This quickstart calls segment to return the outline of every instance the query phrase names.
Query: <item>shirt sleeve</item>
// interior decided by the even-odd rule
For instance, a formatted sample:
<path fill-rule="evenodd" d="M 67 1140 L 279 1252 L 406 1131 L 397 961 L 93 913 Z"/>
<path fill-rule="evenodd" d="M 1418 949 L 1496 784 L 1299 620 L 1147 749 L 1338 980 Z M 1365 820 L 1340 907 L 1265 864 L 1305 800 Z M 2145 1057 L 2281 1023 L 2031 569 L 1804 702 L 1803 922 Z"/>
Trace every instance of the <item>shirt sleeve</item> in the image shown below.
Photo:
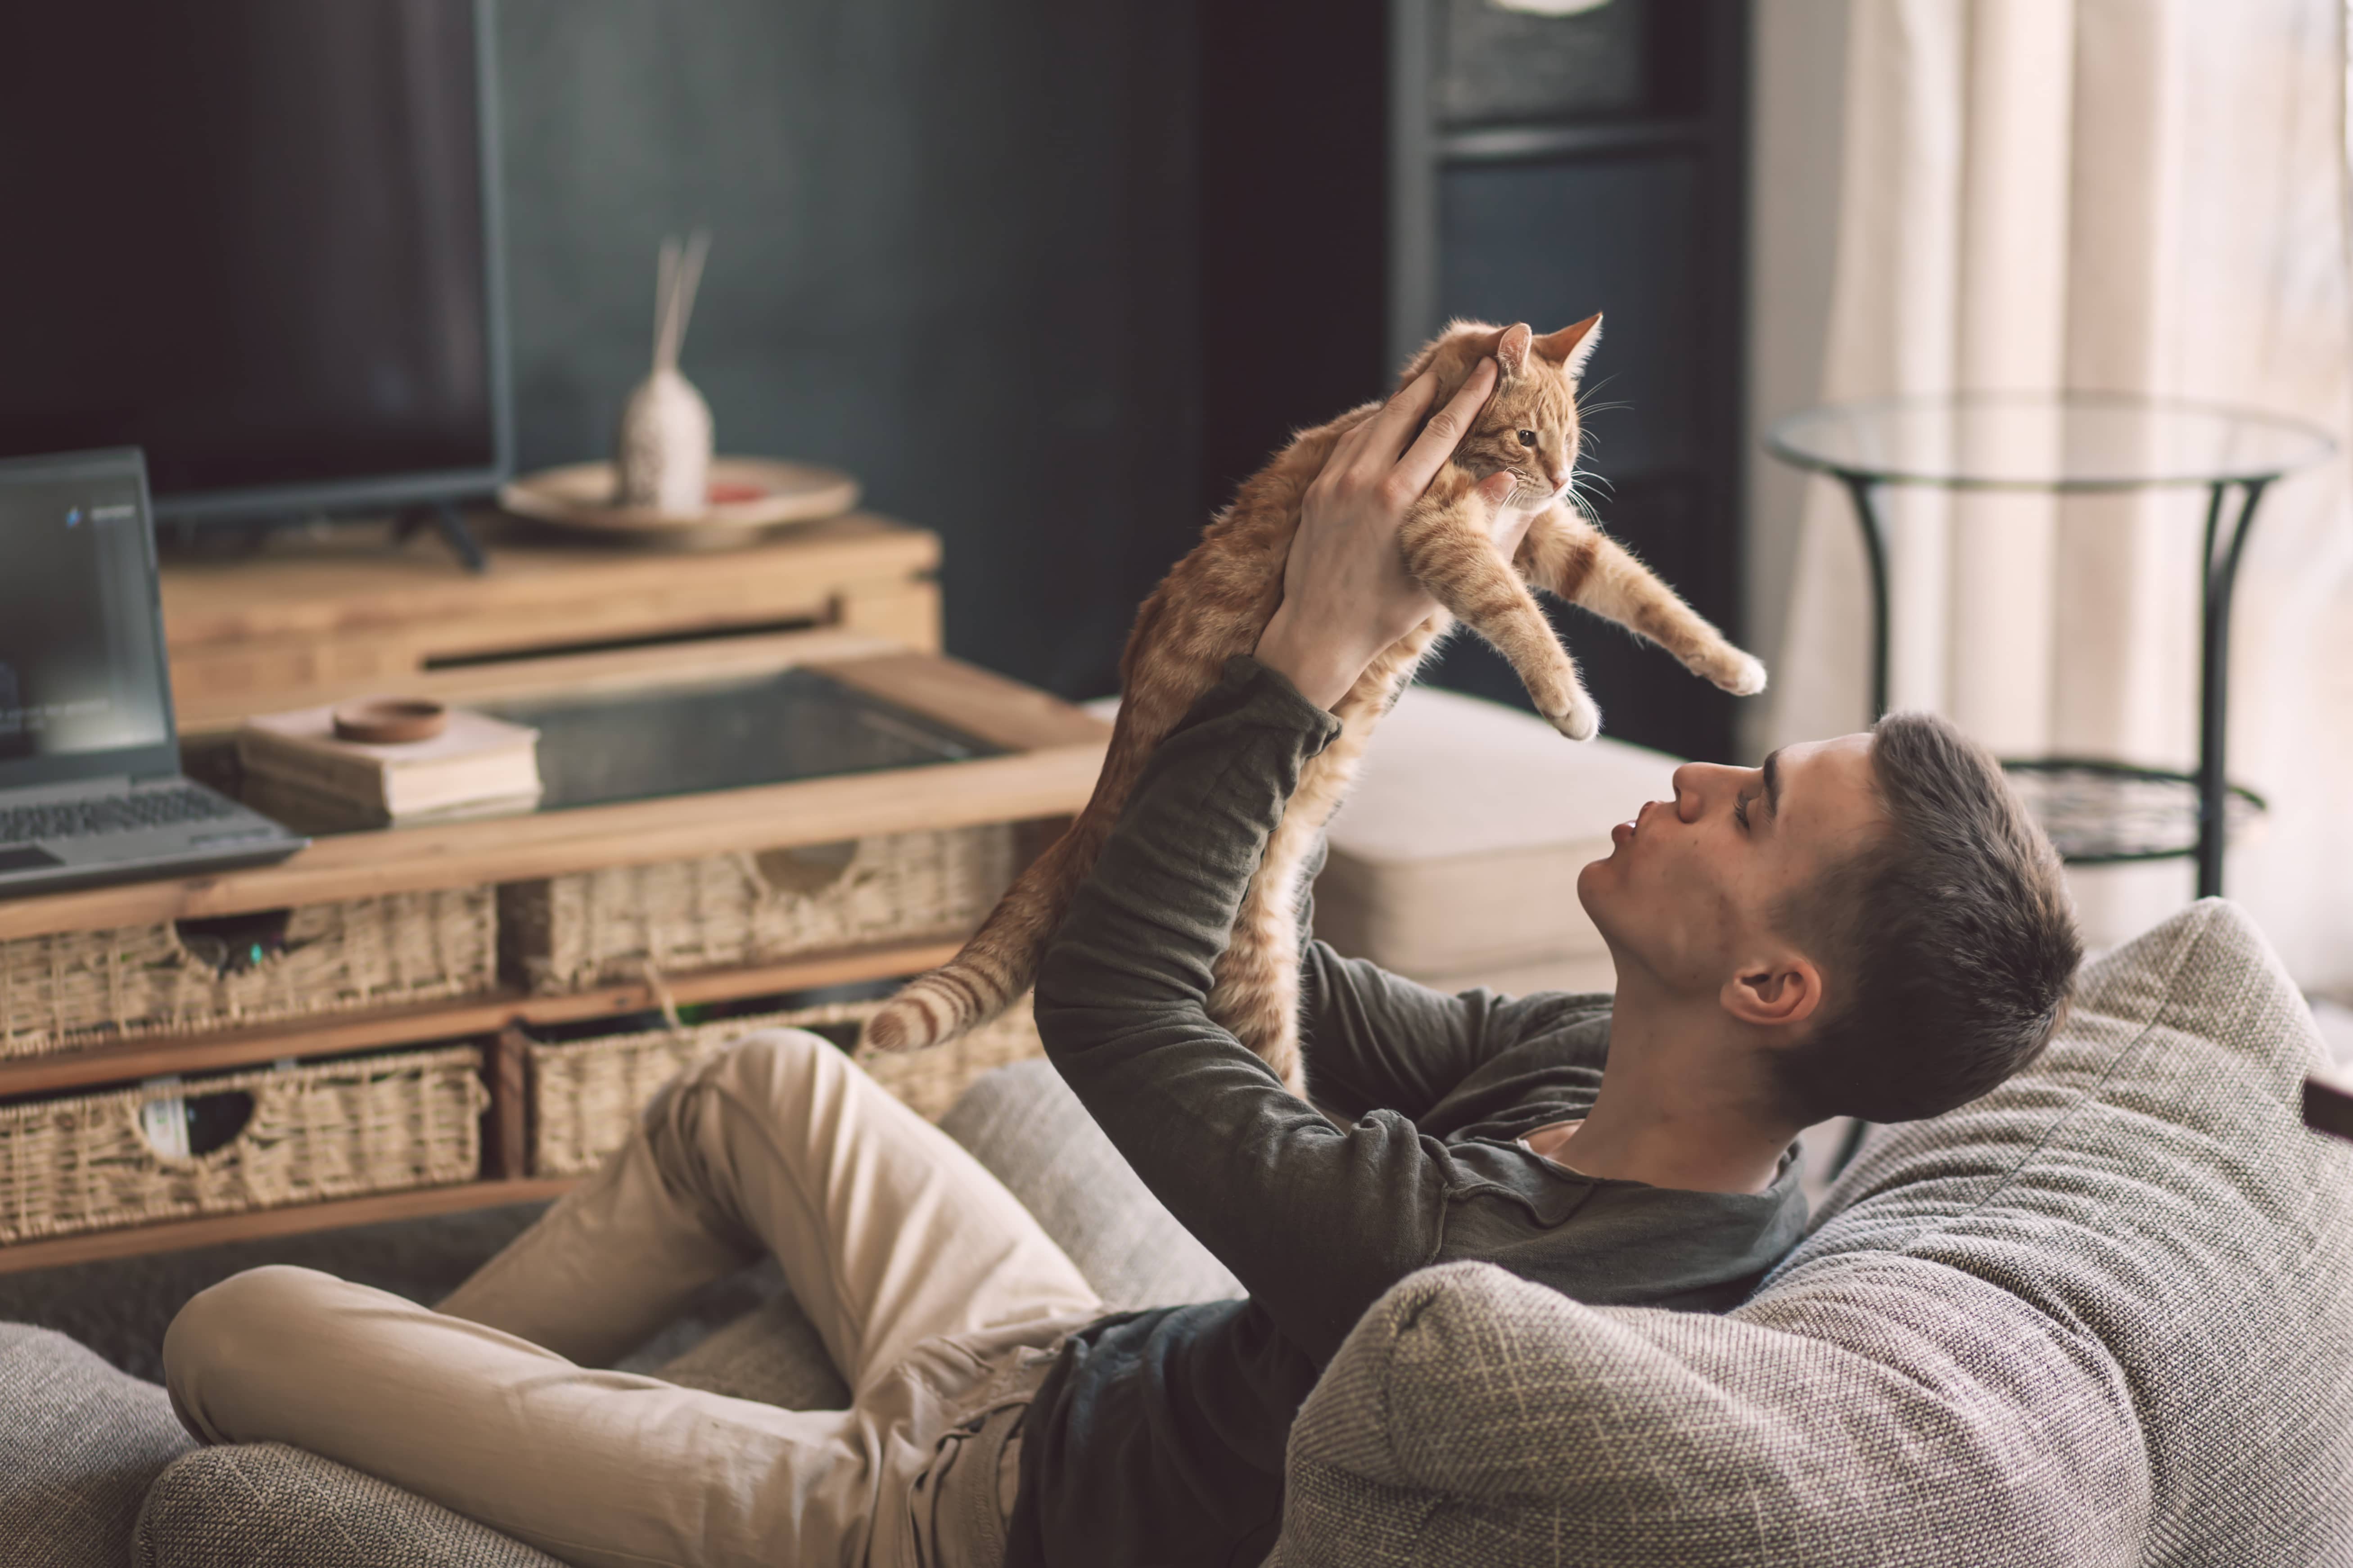
<path fill-rule="evenodd" d="M 1390 973 L 1368 961 L 1345 959 L 1323 942 L 1304 942 L 1302 984 L 1310 1094 L 1326 1110 L 1349 1118 L 1384 1108 L 1419 1121 L 1489 1058 L 1607 1005 L 1607 997 L 1545 992 L 1514 998 L 1482 988 L 1454 994 L 1441 993 Z"/>
<path fill-rule="evenodd" d="M 1456 1172 L 1446 1149 L 1394 1110 L 1372 1110 L 1344 1128 L 1288 1093 L 1272 1072 L 1206 1012 L 1211 975 L 1250 879 L 1306 763 L 1337 734 L 1338 721 L 1256 660 L 1239 657 L 1153 756 L 1047 954 L 1037 985 L 1036 1016 L 1050 1057 L 1092 1116 L 1159 1200 L 1237 1276 L 1287 1337 L 1322 1364 L 1381 1291 L 1437 1256 Z"/>
<path fill-rule="evenodd" d="M 1451 994 L 1421 984 L 1366 960 L 1346 958 L 1314 937 L 1313 887 L 1325 862 L 1328 846 L 1319 841 L 1307 868 L 1300 916 L 1302 1036 L 1311 1097 L 1319 1107 L 1345 1120 L 1385 1108 L 1419 1121 L 1486 1061 L 1539 1035 L 1553 1034 L 1609 1009 L 1608 994 L 1547 992 L 1514 997 L 1482 987 Z"/>

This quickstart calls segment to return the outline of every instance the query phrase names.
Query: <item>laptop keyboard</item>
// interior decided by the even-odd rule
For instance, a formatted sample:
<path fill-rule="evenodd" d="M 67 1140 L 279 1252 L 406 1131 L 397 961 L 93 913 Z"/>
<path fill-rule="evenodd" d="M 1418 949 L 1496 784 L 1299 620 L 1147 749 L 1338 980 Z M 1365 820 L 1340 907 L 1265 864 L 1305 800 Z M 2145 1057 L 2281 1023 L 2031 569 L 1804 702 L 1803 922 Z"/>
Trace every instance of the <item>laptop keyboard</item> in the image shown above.
<path fill-rule="evenodd" d="M 237 808 L 222 797 L 191 785 L 175 788 L 34 805 L 0 807 L 0 844 L 77 837 L 219 818 L 233 815 Z"/>

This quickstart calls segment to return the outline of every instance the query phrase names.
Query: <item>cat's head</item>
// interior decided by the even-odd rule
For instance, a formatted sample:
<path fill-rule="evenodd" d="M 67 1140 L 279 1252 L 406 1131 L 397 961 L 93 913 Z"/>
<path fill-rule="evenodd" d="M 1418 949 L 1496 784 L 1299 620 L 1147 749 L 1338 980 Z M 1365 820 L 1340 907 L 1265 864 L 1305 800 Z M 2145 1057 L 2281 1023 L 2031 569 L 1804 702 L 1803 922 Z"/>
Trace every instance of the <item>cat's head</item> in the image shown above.
<path fill-rule="evenodd" d="M 1565 492 L 1575 469 L 1581 433 L 1577 403 L 1577 382 L 1600 335 L 1601 316 L 1598 314 L 1552 333 L 1537 336 L 1525 322 L 1502 328 L 1484 322 L 1456 321 L 1415 356 L 1401 374 L 1401 386 L 1429 368 L 1438 373 L 1440 403 L 1461 386 L 1482 357 L 1493 356 L 1500 373 L 1497 387 L 1455 454 L 1455 462 L 1480 479 L 1509 468 L 1518 480 L 1517 500 Z"/>

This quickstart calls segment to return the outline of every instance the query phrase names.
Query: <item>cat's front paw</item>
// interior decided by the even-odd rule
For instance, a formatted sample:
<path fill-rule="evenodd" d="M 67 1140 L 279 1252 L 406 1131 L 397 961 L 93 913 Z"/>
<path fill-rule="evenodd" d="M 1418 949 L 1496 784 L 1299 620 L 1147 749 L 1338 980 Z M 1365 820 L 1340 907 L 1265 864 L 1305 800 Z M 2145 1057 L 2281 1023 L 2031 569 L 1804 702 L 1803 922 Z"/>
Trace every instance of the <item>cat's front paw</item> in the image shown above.
<path fill-rule="evenodd" d="M 1768 674 L 1760 660 L 1736 648 L 1711 659 L 1700 672 L 1721 689 L 1738 696 L 1752 696 L 1766 690 Z"/>
<path fill-rule="evenodd" d="M 1558 731 L 1573 741 L 1588 742 L 1599 733 L 1600 715 L 1598 708 L 1583 691 L 1576 691 L 1565 711 L 1546 715 Z"/>

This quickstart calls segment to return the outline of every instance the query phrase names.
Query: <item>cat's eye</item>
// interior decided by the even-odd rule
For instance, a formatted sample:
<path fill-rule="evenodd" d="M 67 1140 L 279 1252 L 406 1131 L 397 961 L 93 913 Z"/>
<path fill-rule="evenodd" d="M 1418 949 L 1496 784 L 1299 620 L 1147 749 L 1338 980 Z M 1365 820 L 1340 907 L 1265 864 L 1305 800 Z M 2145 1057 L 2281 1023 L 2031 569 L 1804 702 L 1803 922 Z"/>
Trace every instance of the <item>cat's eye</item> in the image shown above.
<path fill-rule="evenodd" d="M 1536 432 L 1527 429 L 1521 429 L 1516 432 L 1519 442 L 1525 447 L 1534 448 L 1537 443 Z"/>

